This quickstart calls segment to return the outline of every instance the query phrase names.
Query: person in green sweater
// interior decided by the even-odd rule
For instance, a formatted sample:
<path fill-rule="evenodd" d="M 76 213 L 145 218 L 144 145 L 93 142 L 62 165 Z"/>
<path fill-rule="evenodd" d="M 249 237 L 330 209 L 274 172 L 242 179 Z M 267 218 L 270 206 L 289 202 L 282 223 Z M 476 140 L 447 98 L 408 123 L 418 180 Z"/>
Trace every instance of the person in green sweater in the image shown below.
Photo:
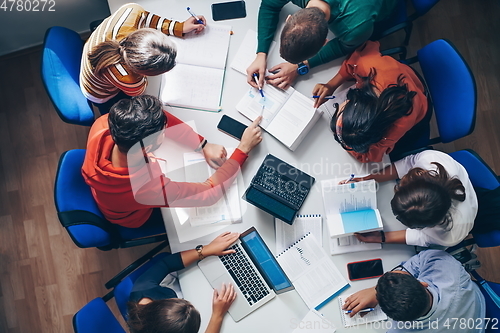
<path fill-rule="evenodd" d="M 370 38 L 374 30 L 374 24 L 390 17 L 399 0 L 292 0 L 290 1 L 302 9 L 288 17 L 282 32 L 280 40 L 280 54 L 287 62 L 278 64 L 268 70 L 273 74 L 266 77 L 267 55 L 278 24 L 280 11 L 290 0 L 262 0 L 258 16 L 258 39 L 257 54 L 255 60 L 247 69 L 247 80 L 250 85 L 256 88 L 263 87 L 264 81 L 284 90 L 291 85 L 298 76 L 307 74 L 310 69 L 351 53 L 359 46 Z M 325 40 L 329 28 L 336 37 L 329 41 Z M 254 78 L 254 74 L 258 74 L 258 85 Z"/>

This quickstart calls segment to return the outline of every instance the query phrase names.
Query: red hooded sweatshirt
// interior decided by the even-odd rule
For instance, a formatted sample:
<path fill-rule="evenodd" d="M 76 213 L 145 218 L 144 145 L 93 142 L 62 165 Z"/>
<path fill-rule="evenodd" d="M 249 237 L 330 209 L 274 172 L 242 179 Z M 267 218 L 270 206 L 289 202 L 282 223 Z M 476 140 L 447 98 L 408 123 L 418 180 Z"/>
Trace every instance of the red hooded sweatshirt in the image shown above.
<path fill-rule="evenodd" d="M 129 228 L 138 228 L 146 222 L 155 207 L 191 207 L 208 206 L 217 202 L 222 196 L 223 192 L 220 185 L 227 188 L 233 181 L 242 165 L 248 156 L 237 148 L 230 158 L 208 179 L 202 183 L 174 182 L 163 174 L 157 161 L 150 155 L 149 163 L 135 168 L 113 167 L 111 160 L 111 154 L 115 144 L 111 136 L 108 123 L 108 114 L 97 119 L 90 130 L 87 146 L 87 150 L 82 170 L 86 183 L 90 186 L 94 197 L 100 210 L 110 222 Z M 195 150 L 204 139 L 193 131 L 191 127 L 166 111 L 168 129 L 164 135 Z M 135 184 L 144 184 L 138 188 L 134 184 L 134 190 L 131 181 Z"/>

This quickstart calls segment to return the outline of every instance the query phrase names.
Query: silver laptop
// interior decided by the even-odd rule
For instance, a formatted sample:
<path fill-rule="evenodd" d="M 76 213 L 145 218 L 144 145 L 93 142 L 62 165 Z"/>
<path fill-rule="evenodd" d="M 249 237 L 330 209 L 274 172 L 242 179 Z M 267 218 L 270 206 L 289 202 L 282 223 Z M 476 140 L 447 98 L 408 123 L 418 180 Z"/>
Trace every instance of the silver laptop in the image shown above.
<path fill-rule="evenodd" d="M 226 255 L 218 257 L 214 256 L 208 257 L 197 264 L 213 288 L 220 290 L 222 283 L 232 283 L 237 293 L 236 299 L 229 309 L 229 312 L 234 321 L 238 321 L 272 299 L 278 294 L 294 289 L 292 284 L 259 234 L 256 229 L 252 227 L 240 235 L 239 239 L 228 249 L 235 249 L 236 253 Z"/>

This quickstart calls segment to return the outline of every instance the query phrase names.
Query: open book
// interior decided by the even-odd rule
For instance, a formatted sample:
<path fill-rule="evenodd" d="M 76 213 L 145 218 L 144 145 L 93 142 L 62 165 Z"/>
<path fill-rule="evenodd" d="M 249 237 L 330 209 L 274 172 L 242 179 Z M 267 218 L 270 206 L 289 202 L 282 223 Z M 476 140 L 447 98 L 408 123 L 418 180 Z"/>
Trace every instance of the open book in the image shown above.
<path fill-rule="evenodd" d="M 292 225 L 277 218 L 275 218 L 275 229 L 276 249 L 276 253 L 280 253 L 292 245 L 309 232 L 313 234 L 318 241 L 320 246 L 322 246 L 323 235 L 322 220 L 321 215 L 317 214 L 311 215 L 297 215 Z"/>
<path fill-rule="evenodd" d="M 359 313 L 351 317 L 342 310 L 346 298 L 350 296 L 350 294 L 346 295 L 339 296 L 339 303 L 341 314 L 342 321 L 345 328 L 350 327 L 356 325 L 369 323 L 378 321 L 387 320 L 388 318 L 386 314 L 382 310 L 378 304 L 373 311 L 368 312 L 363 316 Z"/>
<path fill-rule="evenodd" d="M 376 191 L 376 184 L 375 180 L 371 180 L 339 185 L 339 179 L 322 180 L 322 191 L 326 216 L 327 225 L 330 233 L 330 237 L 335 238 L 351 235 L 357 232 L 367 232 L 371 231 L 382 230 L 383 226 L 380 214 L 377 208 Z"/>
<path fill-rule="evenodd" d="M 295 150 L 308 132 L 316 122 L 320 118 L 322 111 L 314 108 L 314 101 L 300 93 L 290 86 L 287 90 L 282 90 L 267 84 L 263 86 L 264 99 L 256 88 L 251 87 L 236 106 L 236 109 L 246 117 L 252 121 L 259 116 L 264 116 L 259 126 L 280 141 L 291 150 Z"/>
<path fill-rule="evenodd" d="M 328 255 L 320 245 L 312 233 L 308 233 L 303 237 L 281 253 L 277 255 L 277 260 L 294 286 L 298 293 L 310 309 L 319 309 L 339 294 L 350 286 Z"/>
<path fill-rule="evenodd" d="M 160 95 L 162 102 L 168 105 L 186 108 L 198 109 L 219 112 L 221 108 L 222 89 L 231 31 L 231 27 L 223 25 L 209 25 L 198 35 L 193 33 L 187 34 L 185 38 L 175 38 L 171 39 L 177 46 L 176 66 L 170 71 L 163 74 Z"/>

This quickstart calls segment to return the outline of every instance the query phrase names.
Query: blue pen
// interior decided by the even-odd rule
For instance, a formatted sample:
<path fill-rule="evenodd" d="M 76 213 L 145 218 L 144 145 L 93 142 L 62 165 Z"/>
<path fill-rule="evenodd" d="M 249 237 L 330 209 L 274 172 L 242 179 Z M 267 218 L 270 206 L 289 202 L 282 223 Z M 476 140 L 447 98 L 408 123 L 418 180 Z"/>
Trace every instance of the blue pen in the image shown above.
<path fill-rule="evenodd" d="M 264 93 L 263 95 L 263 91 L 259 83 L 258 76 L 256 72 L 255 74 L 254 72 L 253 77 L 257 85 L 259 90 L 262 97 L 265 98 Z"/>
<path fill-rule="evenodd" d="M 355 174 L 351 174 L 350 177 L 346 182 L 350 182 L 351 181 L 355 178 Z"/>
<path fill-rule="evenodd" d="M 332 95 L 333 96 L 326 96 L 323 98 L 328 99 L 333 99 L 336 97 Z M 322 96 L 317 95 L 313 95 L 312 98 L 319 98 Z"/>
<path fill-rule="evenodd" d="M 187 10 L 191 16 L 195 18 L 198 24 L 204 24 L 204 22 L 197 17 L 190 9 L 190 7 L 187 7 Z"/>
<path fill-rule="evenodd" d="M 358 312 L 358 313 L 369 312 L 376 310 L 373 308 L 365 308 L 367 309 L 363 309 Z M 344 313 L 347 314 L 352 313 L 352 310 L 345 310 Z"/>

